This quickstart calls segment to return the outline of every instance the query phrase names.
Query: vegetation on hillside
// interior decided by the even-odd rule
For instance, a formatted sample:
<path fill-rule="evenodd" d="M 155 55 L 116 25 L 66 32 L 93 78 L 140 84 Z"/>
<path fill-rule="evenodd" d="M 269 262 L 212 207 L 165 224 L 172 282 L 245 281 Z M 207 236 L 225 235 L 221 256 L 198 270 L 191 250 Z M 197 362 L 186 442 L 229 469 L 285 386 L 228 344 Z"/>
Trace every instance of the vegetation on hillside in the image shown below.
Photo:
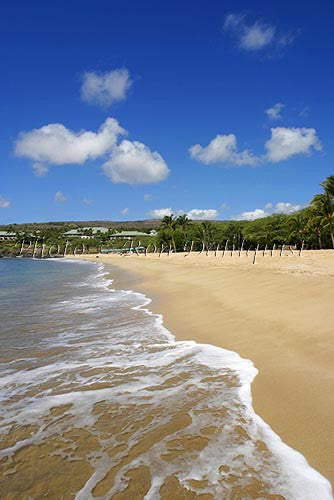
<path fill-rule="evenodd" d="M 323 193 L 315 195 L 309 206 L 291 215 L 275 214 L 251 221 L 226 221 L 218 222 L 204 221 L 200 224 L 195 224 L 188 220 L 186 216 L 176 217 L 172 215 L 164 217 L 156 238 L 156 243 L 159 247 L 163 246 L 175 248 L 179 251 L 187 249 L 193 244 L 193 249 L 201 251 L 225 247 L 232 248 L 255 248 L 258 244 L 260 248 L 287 245 L 304 246 L 311 249 L 334 248 L 334 176 L 330 176 L 322 183 Z"/>
<path fill-rule="evenodd" d="M 286 245 L 316 249 L 334 248 L 334 176 L 331 176 L 321 183 L 322 193 L 316 194 L 308 207 L 291 215 L 275 214 L 251 221 L 191 221 L 184 215 L 177 217 L 173 215 L 167 216 L 160 221 L 149 221 L 121 223 L 108 223 L 99 221 L 95 223 L 83 222 L 81 224 L 64 222 L 60 223 L 16 225 L 6 226 L 2 229 L 17 232 L 16 242 L 0 242 L 0 255 L 16 255 L 23 251 L 23 255 L 32 255 L 35 250 L 35 256 L 61 255 L 65 252 L 70 253 L 98 252 L 102 249 L 119 248 L 140 245 L 147 247 L 148 251 L 159 251 L 163 249 L 177 251 L 206 251 L 226 248 L 235 249 L 261 248 Z M 68 239 L 63 235 L 66 230 L 90 225 L 109 227 L 108 232 L 88 239 L 74 238 Z M 127 229 L 148 232 L 152 229 L 158 229 L 156 236 L 141 237 L 140 241 L 118 240 L 109 240 L 112 233 Z M 91 236 L 88 230 L 86 236 Z"/>

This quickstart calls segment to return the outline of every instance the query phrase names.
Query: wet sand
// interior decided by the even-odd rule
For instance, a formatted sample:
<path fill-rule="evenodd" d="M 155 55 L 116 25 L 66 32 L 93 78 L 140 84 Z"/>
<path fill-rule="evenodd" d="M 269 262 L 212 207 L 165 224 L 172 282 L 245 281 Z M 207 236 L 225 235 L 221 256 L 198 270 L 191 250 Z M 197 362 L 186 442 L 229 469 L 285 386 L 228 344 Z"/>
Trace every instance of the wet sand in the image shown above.
<path fill-rule="evenodd" d="M 259 372 L 252 386 L 253 404 L 256 411 L 286 443 L 303 454 L 311 465 L 334 484 L 334 373 L 333 369 L 334 353 L 333 341 L 334 323 L 334 251 L 308 251 L 301 257 L 287 253 L 280 258 L 277 252 L 274 257 L 258 255 L 256 265 L 252 265 L 252 256 L 222 256 L 191 254 L 163 255 L 160 259 L 157 254 L 135 256 L 99 255 L 99 261 L 112 264 L 123 271 L 115 274 L 115 287 L 144 292 L 153 299 L 150 309 L 163 314 L 165 326 L 180 340 L 190 339 L 223 347 L 238 352 L 241 356 L 252 360 Z M 95 254 L 76 257 L 97 261 Z"/>

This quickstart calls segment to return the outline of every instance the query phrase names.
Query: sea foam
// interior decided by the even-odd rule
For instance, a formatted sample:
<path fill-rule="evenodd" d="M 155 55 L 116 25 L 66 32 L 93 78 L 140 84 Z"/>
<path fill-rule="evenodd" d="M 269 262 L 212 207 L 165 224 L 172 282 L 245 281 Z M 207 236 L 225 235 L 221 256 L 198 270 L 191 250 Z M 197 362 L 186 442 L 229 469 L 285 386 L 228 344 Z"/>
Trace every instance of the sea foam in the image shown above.
<path fill-rule="evenodd" d="M 65 444 L 56 451 L 65 460 L 83 460 L 78 443 L 74 440 L 69 450 L 65 443 L 72 429 L 81 429 L 98 440 L 100 446 L 95 450 L 85 449 L 85 458 L 94 470 L 76 493 L 76 499 L 110 498 L 114 493 L 127 489 L 130 471 L 141 466 L 149 467 L 151 481 L 144 499 L 156 499 L 167 478 L 175 477 L 181 486 L 198 494 L 209 493 L 214 498 L 237 498 L 237 492 L 257 492 L 257 498 L 284 498 L 288 500 L 325 500 L 333 498 L 330 483 L 309 465 L 302 455 L 285 444 L 252 409 L 251 384 L 257 373 L 253 363 L 228 350 L 191 341 L 179 341 L 164 327 L 162 316 L 149 311 L 150 299 L 136 291 L 111 289 L 112 278 L 102 263 L 87 265 L 87 273 L 78 280 L 66 276 L 63 293 L 59 293 L 42 308 L 44 332 L 36 337 L 41 325 L 33 322 L 30 329 L 31 341 L 19 356 L 20 362 L 16 368 L 12 359 L 4 363 L 0 382 L 2 409 L 1 431 L 8 439 L 8 444 L 0 452 L 0 456 L 15 461 L 16 453 L 25 447 L 46 443 L 61 435 Z M 14 429 L 35 425 L 37 429 L 30 435 L 11 443 L 9 438 Z M 113 481 L 107 481 L 111 470 L 115 471 Z M 55 408 L 64 408 L 63 413 L 52 413 Z M 38 343 L 38 353 L 33 348 L 33 339 Z M 21 473 L 17 464 L 13 477 Z"/>

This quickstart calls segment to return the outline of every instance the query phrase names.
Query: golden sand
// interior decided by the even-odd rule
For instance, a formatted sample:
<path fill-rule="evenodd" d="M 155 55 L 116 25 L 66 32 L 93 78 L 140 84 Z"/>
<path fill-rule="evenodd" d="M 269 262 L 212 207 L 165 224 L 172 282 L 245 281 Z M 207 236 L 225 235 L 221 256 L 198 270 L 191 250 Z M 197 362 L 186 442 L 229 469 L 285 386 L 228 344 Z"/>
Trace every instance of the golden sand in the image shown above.
<path fill-rule="evenodd" d="M 274 256 L 258 254 L 256 265 L 252 265 L 253 255 L 239 257 L 237 252 L 221 257 L 221 251 L 216 258 L 213 254 L 163 254 L 160 259 L 157 254 L 135 256 L 99 255 L 98 260 L 115 266 L 130 273 L 115 273 L 115 288 L 133 289 L 145 293 L 154 300 L 149 309 L 163 314 L 165 326 L 180 340 L 190 339 L 223 347 L 237 352 L 243 357 L 251 359 L 260 372 L 252 386 L 253 404 L 256 411 L 286 443 L 303 454 L 310 464 L 333 483 L 334 471 L 334 349 L 333 344 L 334 322 L 334 251 L 305 251 L 302 256 L 286 252 L 280 257 L 278 251 Z M 85 255 L 78 258 L 96 261 L 96 255 Z"/>

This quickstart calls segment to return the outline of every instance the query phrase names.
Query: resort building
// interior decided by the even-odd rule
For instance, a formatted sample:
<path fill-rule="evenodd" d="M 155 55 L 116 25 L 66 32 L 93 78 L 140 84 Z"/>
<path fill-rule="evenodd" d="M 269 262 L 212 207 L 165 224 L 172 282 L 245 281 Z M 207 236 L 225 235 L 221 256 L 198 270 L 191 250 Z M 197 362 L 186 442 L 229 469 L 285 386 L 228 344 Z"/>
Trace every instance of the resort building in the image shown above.
<path fill-rule="evenodd" d="M 16 238 L 16 234 L 15 232 L 7 231 L 0 231 L 0 239 L 1 241 L 8 240 L 15 240 Z"/>
<path fill-rule="evenodd" d="M 151 237 L 156 235 L 157 234 L 155 230 L 153 230 L 148 233 L 137 231 L 123 231 L 116 233 L 112 234 L 110 238 L 111 240 L 116 239 L 124 239 L 129 240 L 146 237 Z"/>
<path fill-rule="evenodd" d="M 73 229 L 68 231 L 64 233 L 64 237 L 71 238 L 77 238 L 88 239 L 93 238 L 100 235 L 108 233 L 108 228 L 95 226 L 96 227 L 82 227 L 77 229 Z"/>

